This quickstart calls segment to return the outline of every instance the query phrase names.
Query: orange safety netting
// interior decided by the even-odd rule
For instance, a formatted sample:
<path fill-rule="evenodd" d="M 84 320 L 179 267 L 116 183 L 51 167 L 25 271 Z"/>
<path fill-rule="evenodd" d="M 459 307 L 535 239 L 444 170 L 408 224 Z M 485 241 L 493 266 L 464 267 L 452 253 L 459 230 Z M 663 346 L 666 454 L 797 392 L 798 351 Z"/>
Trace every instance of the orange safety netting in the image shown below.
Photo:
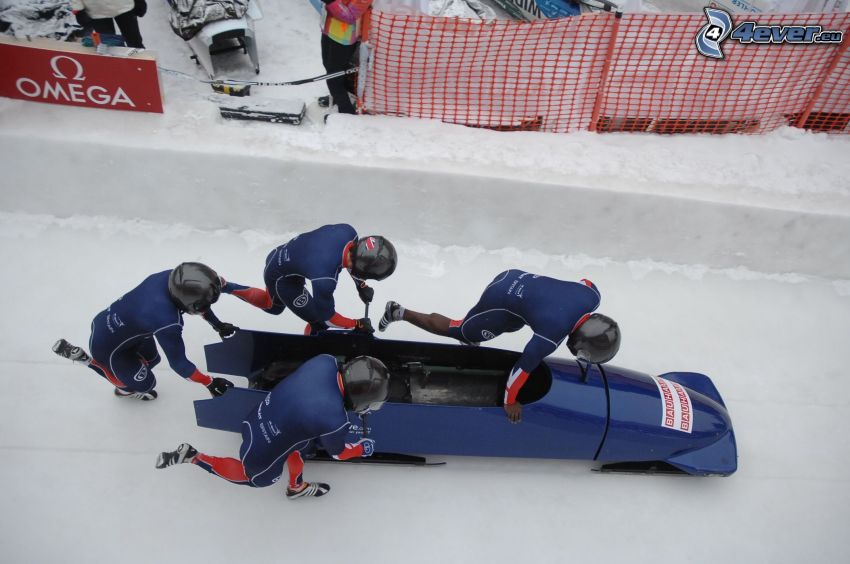
<path fill-rule="evenodd" d="M 409 116 L 500 130 L 578 131 L 649 131 L 659 133 L 704 132 L 763 132 L 789 123 L 817 130 L 850 133 L 850 36 L 841 44 L 806 45 L 784 44 L 757 45 L 728 40 L 722 44 L 725 60 L 709 59 L 698 53 L 693 40 L 706 21 L 703 15 L 653 14 L 618 15 L 602 13 L 555 20 L 482 22 L 477 20 L 373 13 L 368 41 L 371 51 L 360 108 L 369 113 Z M 758 25 L 818 25 L 850 35 L 850 14 L 759 15 Z M 735 18 L 736 25 L 745 19 Z"/>

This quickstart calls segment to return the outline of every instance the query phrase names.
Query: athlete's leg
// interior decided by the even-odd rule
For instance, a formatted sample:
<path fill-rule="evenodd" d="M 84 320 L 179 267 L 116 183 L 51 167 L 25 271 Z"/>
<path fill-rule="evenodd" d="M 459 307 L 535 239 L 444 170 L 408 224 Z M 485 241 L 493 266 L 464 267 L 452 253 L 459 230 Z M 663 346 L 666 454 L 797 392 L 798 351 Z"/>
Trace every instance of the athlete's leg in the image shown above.
<path fill-rule="evenodd" d="M 453 320 L 439 313 L 422 313 L 406 308 L 403 311 L 401 318 L 419 328 L 434 334 L 444 336 L 450 336 L 450 329 Z"/>
<path fill-rule="evenodd" d="M 175 451 L 163 452 L 157 457 L 156 468 L 161 469 L 178 464 L 187 463 L 194 464 L 212 474 L 236 484 L 253 486 L 247 477 L 241 461 L 233 458 L 227 458 L 215 457 L 201 453 L 187 443 L 183 443 Z"/>
<path fill-rule="evenodd" d="M 474 343 L 487 339 L 469 339 L 463 335 L 460 328 L 464 321 L 477 313 L 492 307 L 491 303 L 498 292 L 494 287 L 506 279 L 510 271 L 499 273 L 485 290 L 478 302 L 467 314 L 463 319 L 457 320 L 451 319 L 439 313 L 422 313 L 404 307 L 393 301 L 388 302 L 385 307 L 385 312 L 379 323 L 379 328 L 382 332 L 392 322 L 401 320 L 406 321 L 421 329 L 437 335 L 451 337 L 463 342 Z"/>
<path fill-rule="evenodd" d="M 243 464 L 240 460 L 233 458 L 211 456 L 203 453 L 198 453 L 194 458 L 192 462 L 210 473 L 236 484 L 254 487 L 248 478 Z"/>
<path fill-rule="evenodd" d="M 288 457 L 286 463 L 289 474 L 289 482 L 288 487 L 293 490 L 297 490 L 301 488 L 303 484 L 303 471 L 304 463 L 300 451 L 293 451 Z"/>
<path fill-rule="evenodd" d="M 113 360 L 108 363 L 100 361 L 96 358 L 92 358 L 86 365 L 115 387 L 115 395 L 121 397 L 131 397 L 135 399 L 149 400 L 156 399 L 157 395 L 155 390 L 156 382 L 154 374 L 143 360 L 141 356 L 133 350 L 107 356 Z"/>
<path fill-rule="evenodd" d="M 273 289 L 272 294 L 275 300 L 284 304 L 294 313 L 300 318 L 309 322 L 327 321 L 327 319 L 320 319 L 321 315 L 316 301 L 307 286 L 305 279 L 300 276 L 285 276 L 277 279 L 268 286 Z"/>
<path fill-rule="evenodd" d="M 291 499 L 302 497 L 320 497 L 326 494 L 330 489 L 329 484 L 318 482 L 304 482 L 302 477 L 303 469 L 303 461 L 300 451 L 296 450 L 289 455 L 287 459 L 287 465 L 289 473 L 289 483 L 286 492 L 287 497 Z"/>
<path fill-rule="evenodd" d="M 137 353 L 146 365 L 149 370 L 158 365 L 161 359 L 157 348 L 153 338 L 151 338 L 143 341 L 141 345 L 136 350 Z"/>
<path fill-rule="evenodd" d="M 226 282 L 222 288 L 222 291 L 233 295 L 245 302 L 250 304 L 271 314 L 277 315 L 283 312 L 285 308 L 284 304 L 274 300 L 272 295 L 267 288 L 258 288 L 246 286 L 232 282 Z"/>
<path fill-rule="evenodd" d="M 462 342 L 476 344 L 492 339 L 504 332 L 514 331 L 523 326 L 522 321 L 504 308 L 504 297 L 511 281 L 510 274 L 514 271 L 505 271 L 498 274 L 487 286 L 476 304 L 465 316 L 460 322 L 453 322 L 450 329 L 450 336 Z"/>
<path fill-rule="evenodd" d="M 106 372 L 113 377 L 105 376 L 111 383 L 124 392 L 135 392 L 142 393 L 151 392 L 156 387 L 156 380 L 153 372 L 135 350 L 121 351 L 109 355 L 110 360 L 108 365 L 98 362 L 100 371 Z M 114 377 L 121 385 L 115 383 Z"/>

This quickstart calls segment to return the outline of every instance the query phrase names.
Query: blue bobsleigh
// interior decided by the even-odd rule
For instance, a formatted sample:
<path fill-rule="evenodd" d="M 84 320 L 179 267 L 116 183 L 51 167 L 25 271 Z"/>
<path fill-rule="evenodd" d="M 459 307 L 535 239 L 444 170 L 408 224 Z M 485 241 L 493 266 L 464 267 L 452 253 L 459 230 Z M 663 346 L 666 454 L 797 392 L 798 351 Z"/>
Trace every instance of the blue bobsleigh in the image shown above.
<path fill-rule="evenodd" d="M 517 398 L 524 406 L 521 424 L 510 424 L 501 405 L 507 376 L 520 354 L 494 348 L 376 339 L 365 335 L 337 333 L 304 336 L 242 330 L 226 341 L 206 346 L 207 367 L 211 372 L 248 377 L 251 388 L 233 388 L 221 397 L 194 402 L 198 425 L 239 433 L 243 417 L 256 406 L 268 390 L 306 360 L 318 354 L 332 354 L 342 361 L 365 353 L 384 361 L 391 373 L 390 396 L 382 409 L 368 416 L 367 435 L 375 440 L 379 452 L 406 455 L 452 455 L 593 460 L 602 463 L 600 470 L 677 473 L 704 476 L 733 474 L 737 468 L 737 449 L 731 421 L 720 394 L 706 375 L 684 371 L 652 376 L 609 365 L 593 365 L 549 357 L 530 376 Z M 361 425 L 352 426 L 352 443 L 365 431 Z"/>

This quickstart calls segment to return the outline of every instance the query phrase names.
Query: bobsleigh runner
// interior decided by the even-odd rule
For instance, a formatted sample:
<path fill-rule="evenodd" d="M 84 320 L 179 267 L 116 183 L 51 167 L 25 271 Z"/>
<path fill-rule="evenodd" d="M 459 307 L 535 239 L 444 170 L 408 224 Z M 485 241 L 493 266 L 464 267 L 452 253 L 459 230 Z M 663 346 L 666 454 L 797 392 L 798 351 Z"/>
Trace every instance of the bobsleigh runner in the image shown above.
<path fill-rule="evenodd" d="M 707 375 L 688 372 L 670 372 L 656 377 L 609 365 L 589 365 L 571 360 L 548 358 L 532 373 L 517 398 L 524 405 L 521 424 L 510 424 L 501 405 L 505 384 L 519 353 L 491 348 L 377 339 L 367 335 L 331 332 L 308 336 L 242 330 L 226 341 L 205 346 L 208 371 L 247 377 L 251 388 L 234 388 L 217 398 L 194 401 L 198 426 L 240 433 L 242 420 L 273 386 L 309 358 L 327 352 L 342 361 L 360 355 L 372 355 L 386 364 L 391 374 L 389 397 L 381 410 L 368 415 L 365 425 L 352 425 L 350 442 L 356 442 L 364 432 L 376 441 L 375 462 L 427 464 L 422 455 L 452 455 L 592 460 L 602 464 L 599 470 L 650 473 L 672 473 L 702 476 L 729 475 L 737 470 L 736 442 L 730 417 L 719 393 Z M 348 419 L 357 423 L 358 414 L 351 412 Z M 322 452 L 312 456 L 322 460 Z"/>

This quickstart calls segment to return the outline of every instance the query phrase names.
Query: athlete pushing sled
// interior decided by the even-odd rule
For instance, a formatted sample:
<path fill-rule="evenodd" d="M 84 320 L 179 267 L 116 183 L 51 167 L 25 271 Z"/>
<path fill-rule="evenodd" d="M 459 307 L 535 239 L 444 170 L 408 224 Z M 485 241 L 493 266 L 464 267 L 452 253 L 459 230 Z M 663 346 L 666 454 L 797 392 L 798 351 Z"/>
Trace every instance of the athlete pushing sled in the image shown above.
<path fill-rule="evenodd" d="M 301 453 L 319 446 L 336 459 L 341 460 L 370 456 L 375 450 L 374 440 L 364 438 L 352 444 L 344 442 L 351 425 L 347 412 L 354 411 L 361 415 L 380 409 L 387 398 L 389 390 L 389 374 L 383 363 L 373 357 L 359 356 L 340 366 L 332 355 L 321 354 L 309 360 L 275 386 L 246 417 L 242 424 L 242 442 L 238 459 L 215 457 L 199 452 L 189 444 L 183 443 L 173 451 L 160 453 L 155 466 L 160 469 L 177 464 L 190 463 L 233 483 L 253 487 L 267 487 L 278 481 L 286 465 L 289 475 L 286 497 L 291 498 L 325 495 L 331 487 L 326 483 L 304 482 L 302 478 L 303 462 Z"/>

